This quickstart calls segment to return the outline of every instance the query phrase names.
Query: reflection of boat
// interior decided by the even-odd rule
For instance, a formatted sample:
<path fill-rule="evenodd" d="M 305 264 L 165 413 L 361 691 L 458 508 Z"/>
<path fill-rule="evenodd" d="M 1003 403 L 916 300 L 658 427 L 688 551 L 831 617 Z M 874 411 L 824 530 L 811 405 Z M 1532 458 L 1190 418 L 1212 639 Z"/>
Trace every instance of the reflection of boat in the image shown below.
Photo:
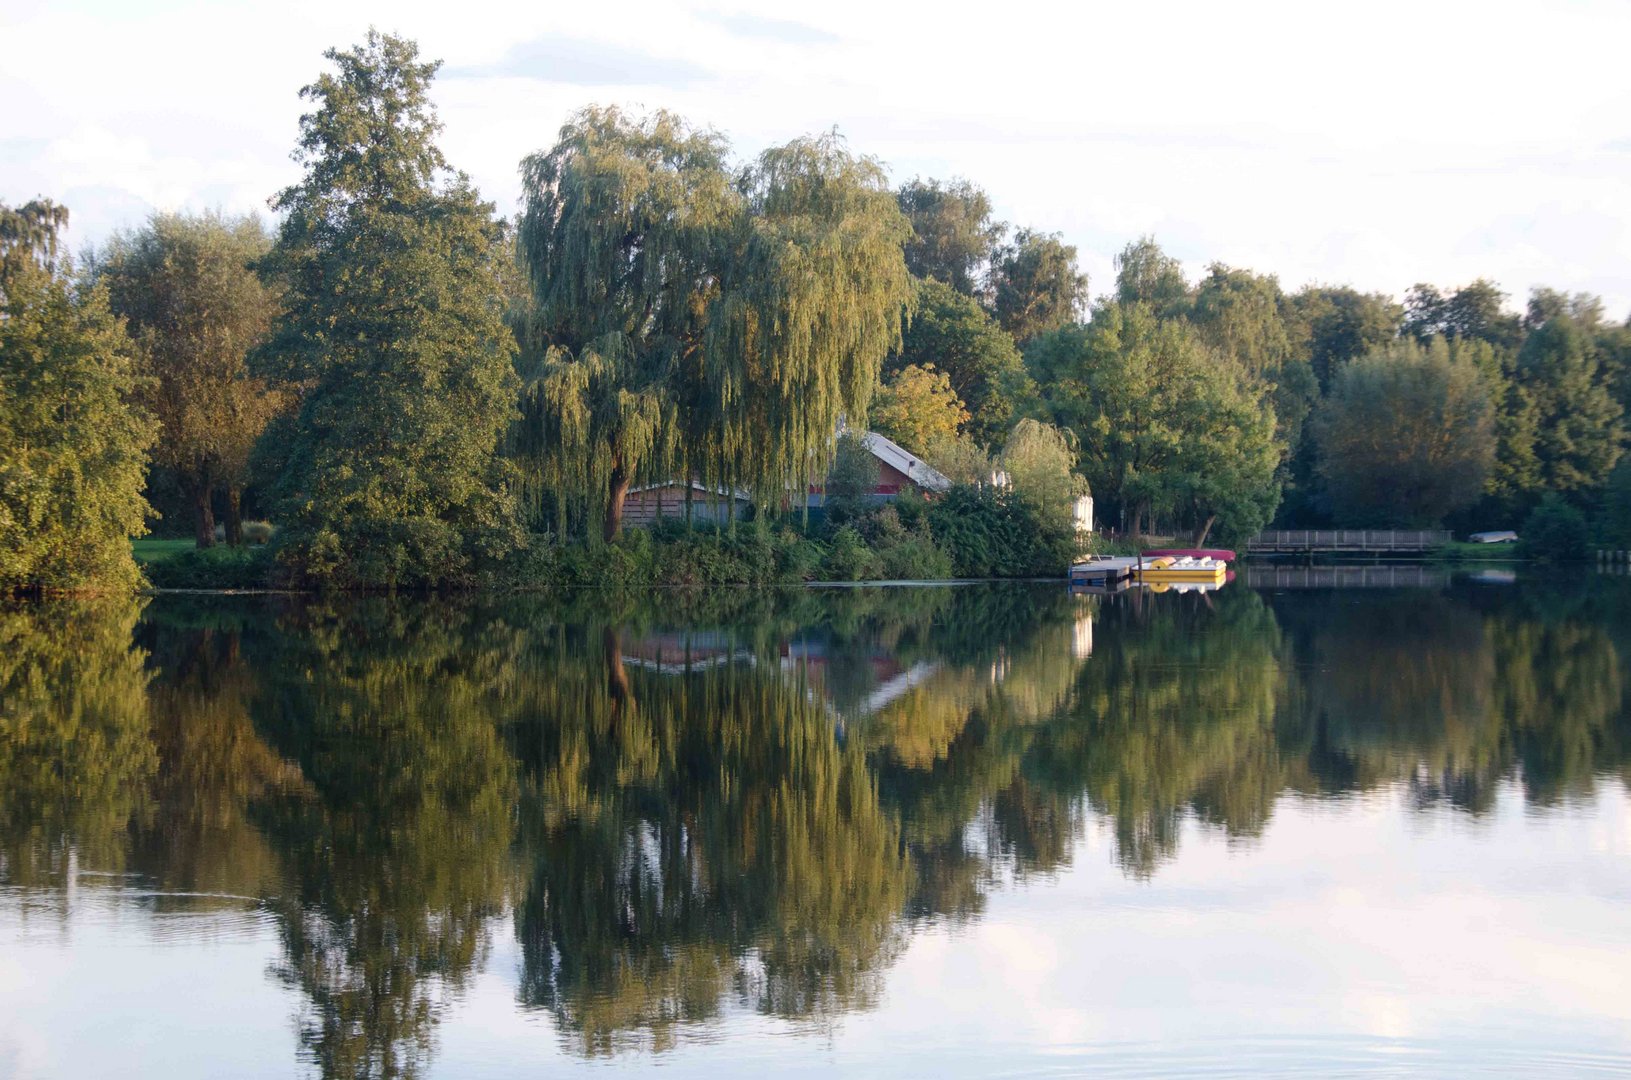
<path fill-rule="evenodd" d="M 1145 559 L 1167 557 L 1178 558 L 1211 559 L 1227 563 L 1235 560 L 1237 554 L 1231 549 L 1192 549 L 1171 548 L 1167 549 L 1154 549 L 1141 552 Z"/>
<path fill-rule="evenodd" d="M 1226 563 L 1221 560 L 1208 558 L 1162 556 L 1144 561 L 1135 571 L 1140 581 L 1146 583 L 1197 583 L 1222 585 L 1227 571 Z"/>
<path fill-rule="evenodd" d="M 1208 592 L 1215 591 L 1221 588 L 1224 583 L 1223 578 L 1213 581 L 1146 581 L 1143 587 L 1148 591 L 1154 593 L 1170 592 L 1175 593 Z"/>

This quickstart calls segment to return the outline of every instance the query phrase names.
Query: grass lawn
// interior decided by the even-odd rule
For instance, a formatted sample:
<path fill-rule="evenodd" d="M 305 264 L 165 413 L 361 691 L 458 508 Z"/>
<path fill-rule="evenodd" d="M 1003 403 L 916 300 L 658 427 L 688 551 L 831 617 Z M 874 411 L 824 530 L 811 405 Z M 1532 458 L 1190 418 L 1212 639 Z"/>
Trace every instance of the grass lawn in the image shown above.
<path fill-rule="evenodd" d="M 163 539 L 147 537 L 132 540 L 133 555 L 137 563 L 145 565 L 170 559 L 175 555 L 195 549 L 197 543 L 192 539 Z"/>
<path fill-rule="evenodd" d="M 1453 561 L 1475 561 L 1502 562 L 1525 561 L 1518 551 L 1518 543 L 1487 544 L 1453 541 L 1449 544 L 1433 551 L 1431 557 Z"/>

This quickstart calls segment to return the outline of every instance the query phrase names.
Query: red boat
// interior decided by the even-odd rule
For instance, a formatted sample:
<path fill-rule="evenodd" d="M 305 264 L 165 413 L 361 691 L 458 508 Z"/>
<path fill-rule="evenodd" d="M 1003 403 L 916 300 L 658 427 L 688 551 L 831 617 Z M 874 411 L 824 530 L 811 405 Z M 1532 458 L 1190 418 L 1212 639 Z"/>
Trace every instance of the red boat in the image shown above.
<path fill-rule="evenodd" d="M 1143 551 L 1142 556 L 1146 558 L 1173 557 L 1209 558 L 1225 562 L 1233 562 L 1237 556 L 1234 551 L 1226 549 L 1173 549 L 1156 549 Z"/>

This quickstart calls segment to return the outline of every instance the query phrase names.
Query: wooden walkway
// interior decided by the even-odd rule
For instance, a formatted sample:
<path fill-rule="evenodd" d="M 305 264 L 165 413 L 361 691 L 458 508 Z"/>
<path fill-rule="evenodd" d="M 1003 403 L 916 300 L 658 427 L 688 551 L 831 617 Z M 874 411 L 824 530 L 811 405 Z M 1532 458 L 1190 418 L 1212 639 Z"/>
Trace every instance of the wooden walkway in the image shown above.
<path fill-rule="evenodd" d="M 1380 589 L 1413 588 L 1441 589 L 1449 584 L 1451 574 L 1445 569 L 1418 565 L 1382 566 L 1352 566 L 1332 565 L 1308 567 L 1279 565 L 1243 566 L 1241 573 L 1242 580 L 1250 588 L 1287 590 L 1375 588 Z"/>
<path fill-rule="evenodd" d="M 1249 541 L 1246 548 L 1248 554 L 1374 553 L 1422 553 L 1451 543 L 1451 533 L 1443 530 L 1281 530 L 1263 532 Z"/>

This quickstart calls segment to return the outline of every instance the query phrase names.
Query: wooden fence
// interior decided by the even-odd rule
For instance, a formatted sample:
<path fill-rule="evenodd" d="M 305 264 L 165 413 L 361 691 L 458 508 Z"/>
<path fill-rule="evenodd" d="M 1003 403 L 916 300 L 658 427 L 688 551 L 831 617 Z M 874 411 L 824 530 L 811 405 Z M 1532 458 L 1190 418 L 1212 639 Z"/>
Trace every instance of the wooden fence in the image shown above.
<path fill-rule="evenodd" d="M 1281 530 L 1264 532 L 1248 541 L 1246 551 L 1253 554 L 1343 552 L 1372 553 L 1420 553 L 1448 544 L 1451 540 L 1450 532 L 1442 530 Z"/>

